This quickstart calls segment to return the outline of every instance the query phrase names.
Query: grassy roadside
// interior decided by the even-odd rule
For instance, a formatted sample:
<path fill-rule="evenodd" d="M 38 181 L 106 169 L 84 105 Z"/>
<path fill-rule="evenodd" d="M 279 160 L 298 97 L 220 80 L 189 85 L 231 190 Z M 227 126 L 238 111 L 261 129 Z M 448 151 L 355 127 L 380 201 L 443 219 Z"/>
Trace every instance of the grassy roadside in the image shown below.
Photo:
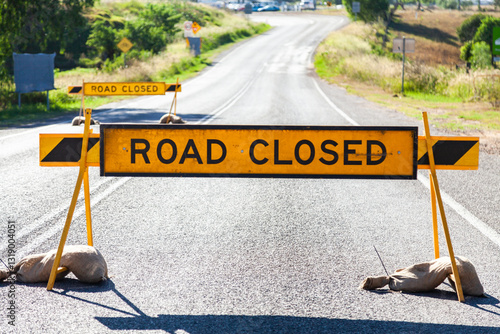
<path fill-rule="evenodd" d="M 450 134 L 480 136 L 482 151 L 500 154 L 500 109 L 495 100 L 500 92 L 500 70 L 471 71 L 467 73 L 458 56 L 460 47 L 455 31 L 460 22 L 472 14 L 444 11 L 435 11 L 416 15 L 414 11 L 407 10 L 399 16 L 398 23 L 394 25 L 390 38 L 406 36 L 416 39 L 416 53 L 407 55 L 409 59 L 405 67 L 405 96 L 401 94 L 401 76 L 402 60 L 395 55 L 373 52 L 379 31 L 377 25 L 366 25 L 359 22 L 352 23 L 340 31 L 332 33 L 318 48 L 315 60 L 316 69 L 319 76 L 332 83 L 345 88 L 349 92 L 362 97 L 420 120 L 422 111 L 427 111 L 433 125 Z M 419 89 L 413 89 L 412 85 L 420 85 Z M 456 17 L 448 19 L 454 13 Z M 422 92 L 416 92 L 422 87 Z"/>
<path fill-rule="evenodd" d="M 69 71 L 55 72 L 55 90 L 49 92 L 50 111 L 46 111 L 46 92 L 22 94 L 22 108 L 17 108 L 17 103 L 11 107 L 0 111 L 0 128 L 18 126 L 52 118 L 66 114 L 77 115 L 81 105 L 81 97 L 67 94 L 67 86 L 81 85 L 83 81 L 88 82 L 122 82 L 159 81 L 175 83 L 178 78 L 180 82 L 192 77 L 209 65 L 216 56 L 236 43 L 255 35 L 260 34 L 270 29 L 269 25 L 262 23 L 253 23 L 245 19 L 243 15 L 234 15 L 227 12 L 216 13 L 219 17 L 218 24 L 207 24 L 197 34 L 202 40 L 202 54 L 197 57 L 191 55 L 184 39 L 182 29 L 173 44 L 169 44 L 166 51 L 156 55 L 146 54 L 144 58 L 140 59 L 127 60 L 127 66 L 112 72 L 90 68 L 77 68 Z M 95 108 L 108 103 L 129 98 L 119 96 L 115 97 L 85 97 L 85 107 Z M 217 10 L 207 6 L 207 10 L 215 11 Z"/>

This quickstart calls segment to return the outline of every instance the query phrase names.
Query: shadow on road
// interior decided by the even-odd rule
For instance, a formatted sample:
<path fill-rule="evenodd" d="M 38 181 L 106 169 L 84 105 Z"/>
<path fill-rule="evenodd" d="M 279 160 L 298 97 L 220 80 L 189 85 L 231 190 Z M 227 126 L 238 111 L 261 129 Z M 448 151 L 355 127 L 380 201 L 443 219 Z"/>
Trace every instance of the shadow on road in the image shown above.
<path fill-rule="evenodd" d="M 393 321 L 337 319 L 310 317 L 278 316 L 262 315 L 258 316 L 246 315 L 167 315 L 149 316 L 144 313 L 125 296 L 117 290 L 112 280 L 108 280 L 96 285 L 85 284 L 75 279 L 66 279 L 57 282 L 57 290 L 51 292 L 70 298 L 124 314 L 124 317 L 94 317 L 98 321 L 111 330 L 162 330 L 168 333 L 184 332 L 191 334 L 232 333 L 326 333 L 349 332 L 438 332 L 442 333 L 455 332 L 477 332 L 500 333 L 500 328 L 496 327 L 424 323 Z M 70 292 L 92 293 L 112 291 L 133 311 L 123 310 L 68 294 Z M 491 296 L 485 298 L 477 297 L 467 297 L 465 304 L 500 316 L 500 301 Z M 456 294 L 452 291 L 435 289 L 433 292 L 412 294 L 423 297 L 451 300 L 456 300 Z M 396 293 L 389 290 L 374 290 L 377 294 Z M 491 311 L 484 307 L 488 305 L 498 308 L 499 312 Z"/>
<path fill-rule="evenodd" d="M 169 109 L 160 110 L 160 109 L 120 108 L 112 110 L 104 109 L 94 110 L 92 117 L 102 123 L 119 123 L 123 122 L 128 123 L 148 123 L 158 124 L 162 116 L 169 113 Z M 188 123 L 194 123 L 203 119 L 208 115 L 203 114 L 189 113 L 177 113 L 182 119 Z"/>
<path fill-rule="evenodd" d="M 163 330 L 169 333 L 176 333 L 180 331 L 184 333 L 195 334 L 228 333 L 326 333 L 353 332 L 359 333 L 374 332 L 408 332 L 429 333 L 440 332 L 444 333 L 459 332 L 477 332 L 500 333 L 500 328 L 496 327 L 476 326 L 469 326 L 423 323 L 415 323 L 400 321 L 355 320 L 284 316 L 257 316 L 235 315 L 160 315 L 156 317 L 142 316 L 116 318 L 96 317 L 96 319 L 111 330 Z"/>

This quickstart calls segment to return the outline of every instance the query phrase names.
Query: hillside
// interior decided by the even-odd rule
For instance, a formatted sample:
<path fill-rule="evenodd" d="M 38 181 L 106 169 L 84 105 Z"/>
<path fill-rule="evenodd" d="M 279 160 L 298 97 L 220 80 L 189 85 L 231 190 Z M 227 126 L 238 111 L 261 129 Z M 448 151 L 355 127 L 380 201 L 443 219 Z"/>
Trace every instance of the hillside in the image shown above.
<path fill-rule="evenodd" d="M 408 58 L 433 66 L 452 66 L 456 65 L 463 66 L 466 64 L 460 58 L 460 49 L 461 45 L 457 35 L 457 29 L 465 19 L 477 13 L 477 11 L 471 11 L 441 10 L 437 9 L 433 10 L 426 9 L 421 12 L 417 12 L 413 9 L 406 10 L 398 10 L 396 16 L 395 22 L 391 23 L 390 30 L 392 35 L 400 37 L 414 38 L 416 41 L 416 49 L 414 54 L 409 54 Z M 500 17 L 500 13 L 491 11 L 483 13 L 491 16 Z"/>

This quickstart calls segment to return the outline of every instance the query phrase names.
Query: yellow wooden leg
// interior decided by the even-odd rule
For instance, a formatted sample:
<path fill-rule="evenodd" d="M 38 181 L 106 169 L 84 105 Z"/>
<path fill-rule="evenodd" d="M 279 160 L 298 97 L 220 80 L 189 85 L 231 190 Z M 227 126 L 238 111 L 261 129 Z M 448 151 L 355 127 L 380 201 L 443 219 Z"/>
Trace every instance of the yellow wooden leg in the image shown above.
<path fill-rule="evenodd" d="M 455 283 L 458 299 L 461 302 L 465 301 L 463 293 L 460 279 L 452 245 L 451 239 L 448 227 L 441 195 L 440 193 L 438 181 L 436 172 L 435 167 L 434 159 L 428 121 L 427 112 L 423 112 L 423 116 L 424 122 L 426 139 L 427 143 L 427 149 L 429 158 L 429 162 L 433 186 L 436 196 L 441 216 L 443 227 L 444 232 L 447 244 L 452 266 L 452 272 L 455 278 Z"/>
<path fill-rule="evenodd" d="M 85 201 L 86 213 L 87 233 L 88 245 L 93 246 L 92 224 L 90 198 L 90 189 L 89 182 L 88 167 L 85 168 L 84 177 L 84 189 Z"/>
<path fill-rule="evenodd" d="M 78 176 L 69 210 L 68 211 L 67 218 L 63 230 L 52 268 L 47 286 L 47 290 L 52 291 L 59 266 L 63 251 L 73 216 L 81 186 L 87 166 L 86 165 L 88 141 L 90 130 L 90 122 L 92 109 L 85 109 L 85 124 L 80 162 L 80 167 Z"/>
<path fill-rule="evenodd" d="M 438 226 L 437 215 L 436 198 L 436 194 L 435 194 L 433 181 L 432 174 L 429 172 L 430 185 L 431 199 L 432 214 L 433 224 L 433 231 L 434 251 L 435 257 L 436 259 L 440 257 L 439 245 Z"/>

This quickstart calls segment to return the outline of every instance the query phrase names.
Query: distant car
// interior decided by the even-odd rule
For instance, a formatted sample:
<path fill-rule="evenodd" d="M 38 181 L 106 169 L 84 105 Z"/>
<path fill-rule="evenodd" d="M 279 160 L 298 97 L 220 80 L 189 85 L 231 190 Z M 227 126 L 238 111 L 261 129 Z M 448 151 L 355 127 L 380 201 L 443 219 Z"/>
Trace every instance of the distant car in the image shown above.
<path fill-rule="evenodd" d="M 252 9 L 254 12 L 259 11 L 259 9 L 263 8 L 259 5 L 254 5 Z"/>
<path fill-rule="evenodd" d="M 268 5 L 258 9 L 259 12 L 268 11 L 280 11 L 280 8 L 278 6 L 272 5 Z"/>
<path fill-rule="evenodd" d="M 301 1 L 299 6 L 301 10 L 314 10 L 314 2 L 312 1 Z"/>

